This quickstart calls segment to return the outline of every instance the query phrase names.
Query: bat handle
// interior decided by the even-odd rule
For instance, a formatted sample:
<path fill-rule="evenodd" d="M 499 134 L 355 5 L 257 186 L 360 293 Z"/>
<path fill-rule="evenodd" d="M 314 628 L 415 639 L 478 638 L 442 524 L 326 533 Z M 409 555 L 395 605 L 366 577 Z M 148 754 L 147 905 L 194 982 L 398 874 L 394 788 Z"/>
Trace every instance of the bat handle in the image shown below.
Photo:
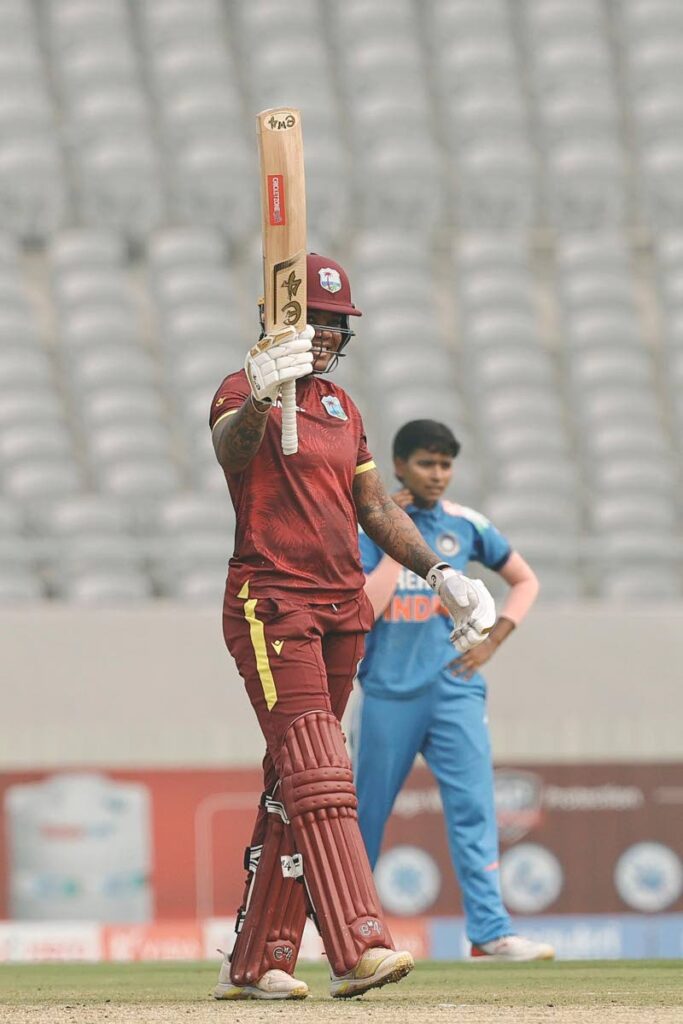
<path fill-rule="evenodd" d="M 298 450 L 298 439 L 296 409 L 296 380 L 291 380 L 283 384 L 281 389 L 282 407 L 282 450 L 285 455 L 295 454 Z"/>

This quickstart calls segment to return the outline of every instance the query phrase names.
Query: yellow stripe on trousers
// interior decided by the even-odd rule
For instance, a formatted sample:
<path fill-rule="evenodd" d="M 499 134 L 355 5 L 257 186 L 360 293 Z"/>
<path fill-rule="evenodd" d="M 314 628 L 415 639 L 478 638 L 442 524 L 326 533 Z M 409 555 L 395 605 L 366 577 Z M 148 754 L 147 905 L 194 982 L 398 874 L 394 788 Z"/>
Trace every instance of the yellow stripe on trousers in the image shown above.
<path fill-rule="evenodd" d="M 244 610 L 245 618 L 249 625 L 251 642 L 255 655 L 257 668 L 268 710 L 272 710 L 277 701 L 277 692 L 268 657 L 263 623 L 256 616 L 257 599 L 249 599 L 249 581 L 246 581 L 237 597 L 245 600 Z"/>

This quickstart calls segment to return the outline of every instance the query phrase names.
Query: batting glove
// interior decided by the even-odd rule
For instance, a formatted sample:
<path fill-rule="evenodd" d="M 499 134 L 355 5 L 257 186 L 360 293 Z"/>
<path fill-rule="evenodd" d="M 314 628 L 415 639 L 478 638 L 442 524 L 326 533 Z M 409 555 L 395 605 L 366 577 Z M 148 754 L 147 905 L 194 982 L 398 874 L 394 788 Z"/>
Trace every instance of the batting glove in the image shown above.
<path fill-rule="evenodd" d="M 272 404 L 275 400 L 282 385 L 289 380 L 296 380 L 311 373 L 313 364 L 312 345 L 315 330 L 308 324 L 303 331 L 297 334 L 294 328 L 288 328 L 264 337 L 248 352 L 245 363 L 245 371 L 254 398 L 260 402 Z"/>
<path fill-rule="evenodd" d="M 427 582 L 438 595 L 441 601 L 453 619 L 455 627 L 450 638 L 456 649 L 462 653 L 483 642 L 495 623 L 496 617 L 494 600 L 481 580 L 472 580 L 455 570 L 446 563 L 439 563 L 430 570 L 427 576 Z"/>

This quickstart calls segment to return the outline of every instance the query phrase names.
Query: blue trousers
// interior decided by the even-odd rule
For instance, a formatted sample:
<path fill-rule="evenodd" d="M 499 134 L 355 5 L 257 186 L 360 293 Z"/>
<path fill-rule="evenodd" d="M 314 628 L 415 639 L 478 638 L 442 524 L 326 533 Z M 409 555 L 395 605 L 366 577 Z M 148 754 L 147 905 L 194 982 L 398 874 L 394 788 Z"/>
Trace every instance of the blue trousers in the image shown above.
<path fill-rule="evenodd" d="M 444 669 L 428 688 L 411 697 L 396 699 L 363 694 L 353 731 L 355 780 L 359 804 L 359 823 L 372 867 L 377 863 L 387 818 L 419 752 L 423 755 L 439 786 L 451 857 L 460 886 L 469 939 L 478 944 L 512 933 L 510 921 L 502 901 L 498 865 L 499 853 L 494 799 L 492 759 L 487 721 L 485 684 L 481 675 L 464 682 Z"/>

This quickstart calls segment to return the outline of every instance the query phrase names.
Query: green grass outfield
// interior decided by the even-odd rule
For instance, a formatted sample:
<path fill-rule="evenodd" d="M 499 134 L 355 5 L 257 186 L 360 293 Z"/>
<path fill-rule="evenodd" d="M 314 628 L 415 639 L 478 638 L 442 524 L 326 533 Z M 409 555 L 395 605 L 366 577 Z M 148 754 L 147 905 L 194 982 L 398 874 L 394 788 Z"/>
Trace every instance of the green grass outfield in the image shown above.
<path fill-rule="evenodd" d="M 398 1007 L 407 1004 L 437 1007 L 447 1005 L 526 1007 L 644 1007 L 651 1008 L 680 1007 L 683 1022 L 683 960 L 655 960 L 647 961 L 597 961 L 542 963 L 521 965 L 420 962 L 412 974 L 399 984 L 365 996 L 365 1006 L 372 1000 Z M 186 1005 L 206 1002 L 216 981 L 218 963 L 167 963 L 133 964 L 93 964 L 0 965 L 0 1020 L 4 1019 L 1 1006 L 83 1007 L 127 1005 Z M 296 975 L 309 983 L 312 1000 L 329 1002 L 326 966 L 301 963 Z"/>

